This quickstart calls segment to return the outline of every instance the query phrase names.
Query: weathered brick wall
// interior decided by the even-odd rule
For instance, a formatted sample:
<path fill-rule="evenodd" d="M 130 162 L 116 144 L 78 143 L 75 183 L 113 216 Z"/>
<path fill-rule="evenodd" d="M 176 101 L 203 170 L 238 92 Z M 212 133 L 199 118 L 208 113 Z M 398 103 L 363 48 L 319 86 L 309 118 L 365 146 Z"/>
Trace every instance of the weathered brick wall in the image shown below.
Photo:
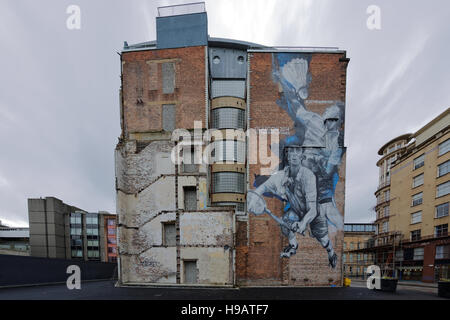
<path fill-rule="evenodd" d="M 343 231 L 329 228 L 329 236 L 338 257 L 338 266 L 334 269 L 330 268 L 326 251 L 315 238 L 310 237 L 306 231 L 306 236 L 296 235 L 299 246 L 297 253 L 289 258 L 280 258 L 280 253 L 288 243 L 287 238 L 281 233 L 279 225 L 267 215 L 257 216 L 249 213 L 249 233 L 248 246 L 243 230 L 246 226 L 244 221 L 238 224 L 236 273 L 238 283 L 244 285 L 277 285 L 316 286 L 334 284 L 341 285 L 341 259 L 342 253 Z M 290 128 L 290 135 L 294 134 L 293 127 L 294 123 L 285 110 L 279 107 L 276 102 L 281 96 L 281 87 L 273 81 L 273 68 L 272 53 L 251 52 L 249 57 L 250 63 L 250 128 Z M 322 115 L 326 108 L 339 101 L 345 103 L 346 71 L 348 61 L 343 53 L 312 53 L 309 65 L 309 70 L 312 80 L 309 86 L 309 95 L 305 102 L 306 109 Z M 345 152 L 339 167 L 339 179 L 335 192 L 335 203 L 340 213 L 344 215 L 345 181 Z M 279 200 L 266 198 L 267 206 L 275 214 L 281 217 L 284 204 Z M 261 164 L 251 164 L 249 175 L 250 189 L 254 189 L 255 174 L 261 174 Z M 288 136 L 280 134 L 280 141 Z M 345 120 L 345 113 L 341 119 Z"/>
<path fill-rule="evenodd" d="M 162 130 L 162 109 L 164 104 L 176 104 L 176 127 L 190 129 L 194 127 L 194 120 L 201 121 L 205 125 L 205 46 L 159 50 L 149 50 L 122 53 L 123 93 L 123 121 L 125 137 L 131 133 L 154 132 Z M 173 93 L 163 93 L 162 67 L 163 63 L 174 63 L 175 69 L 175 83 Z"/>

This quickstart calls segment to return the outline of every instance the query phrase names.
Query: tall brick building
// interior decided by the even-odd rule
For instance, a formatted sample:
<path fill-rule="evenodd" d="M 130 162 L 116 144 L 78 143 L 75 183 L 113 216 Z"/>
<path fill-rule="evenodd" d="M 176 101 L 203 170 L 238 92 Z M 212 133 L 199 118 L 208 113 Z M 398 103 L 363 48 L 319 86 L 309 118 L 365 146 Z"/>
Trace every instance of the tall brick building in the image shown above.
<path fill-rule="evenodd" d="M 309 286 L 342 285 L 342 254 L 345 178 L 344 126 L 347 58 L 345 51 L 334 48 L 275 48 L 241 41 L 209 37 L 207 29 L 207 16 L 202 3 L 159 8 L 159 15 L 156 19 L 157 40 L 133 45 L 125 44 L 122 52 L 121 123 L 122 132 L 115 152 L 119 250 L 119 276 L 121 285 L 160 283 L 243 286 L 266 285 Z"/>

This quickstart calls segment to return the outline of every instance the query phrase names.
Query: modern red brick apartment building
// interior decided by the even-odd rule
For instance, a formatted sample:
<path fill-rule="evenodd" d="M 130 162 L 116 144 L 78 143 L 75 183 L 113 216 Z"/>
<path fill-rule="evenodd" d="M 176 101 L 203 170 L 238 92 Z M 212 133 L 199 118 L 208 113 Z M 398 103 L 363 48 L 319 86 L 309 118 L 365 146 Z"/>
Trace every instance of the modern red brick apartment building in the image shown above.
<path fill-rule="evenodd" d="M 342 285 L 342 255 L 345 182 L 345 163 L 344 130 L 347 56 L 346 52 L 335 48 L 274 48 L 247 42 L 209 37 L 207 29 L 207 16 L 202 2 L 188 5 L 159 8 L 159 15 L 156 20 L 158 40 L 134 45 L 125 44 L 121 55 L 122 79 L 120 112 L 122 133 L 116 148 L 116 176 L 119 252 L 119 276 L 121 284 L 185 284 L 231 286 L 315 286 Z"/>

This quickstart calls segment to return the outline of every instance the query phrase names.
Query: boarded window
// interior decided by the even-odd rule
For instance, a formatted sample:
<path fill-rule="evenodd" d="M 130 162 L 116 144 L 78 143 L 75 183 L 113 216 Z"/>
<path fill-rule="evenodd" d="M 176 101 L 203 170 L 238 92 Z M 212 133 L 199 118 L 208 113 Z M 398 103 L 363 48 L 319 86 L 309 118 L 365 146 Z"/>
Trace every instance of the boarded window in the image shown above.
<path fill-rule="evenodd" d="M 163 245 L 168 246 L 176 246 L 176 231 L 175 222 L 171 222 L 169 223 L 163 223 Z"/>
<path fill-rule="evenodd" d="M 185 283 L 192 284 L 198 283 L 197 282 L 198 276 L 197 261 L 184 261 L 184 269 L 185 279 Z"/>
<path fill-rule="evenodd" d="M 163 63 L 162 66 L 162 75 L 163 93 L 165 94 L 169 94 L 174 92 L 175 84 L 175 72 L 174 63 Z"/>
<path fill-rule="evenodd" d="M 186 211 L 193 211 L 197 210 L 197 200 L 196 187 L 184 187 L 184 206 Z"/>
<path fill-rule="evenodd" d="M 175 128 L 175 105 L 173 104 L 166 104 L 162 106 L 163 130 L 166 131 L 173 131 Z"/>

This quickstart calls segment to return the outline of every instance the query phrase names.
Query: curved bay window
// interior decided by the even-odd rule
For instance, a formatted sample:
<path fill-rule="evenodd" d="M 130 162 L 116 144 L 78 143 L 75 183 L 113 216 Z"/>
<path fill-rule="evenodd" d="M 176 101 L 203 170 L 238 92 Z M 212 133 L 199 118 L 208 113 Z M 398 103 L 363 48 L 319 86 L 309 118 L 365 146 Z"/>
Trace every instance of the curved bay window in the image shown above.
<path fill-rule="evenodd" d="M 244 129 L 246 121 L 245 116 L 245 110 L 240 109 L 236 108 L 230 108 L 224 107 L 226 108 L 221 108 L 213 109 L 211 115 L 212 122 L 210 127 L 217 129 Z"/>
<path fill-rule="evenodd" d="M 212 193 L 244 193 L 245 177 L 243 173 L 233 172 L 217 172 L 213 174 L 212 180 L 213 182 L 212 189 Z"/>
<path fill-rule="evenodd" d="M 229 140 L 225 140 L 221 141 L 216 141 L 214 149 L 215 155 L 214 162 L 234 162 L 245 163 L 245 153 L 246 151 L 245 146 L 245 142 L 241 141 Z"/>

